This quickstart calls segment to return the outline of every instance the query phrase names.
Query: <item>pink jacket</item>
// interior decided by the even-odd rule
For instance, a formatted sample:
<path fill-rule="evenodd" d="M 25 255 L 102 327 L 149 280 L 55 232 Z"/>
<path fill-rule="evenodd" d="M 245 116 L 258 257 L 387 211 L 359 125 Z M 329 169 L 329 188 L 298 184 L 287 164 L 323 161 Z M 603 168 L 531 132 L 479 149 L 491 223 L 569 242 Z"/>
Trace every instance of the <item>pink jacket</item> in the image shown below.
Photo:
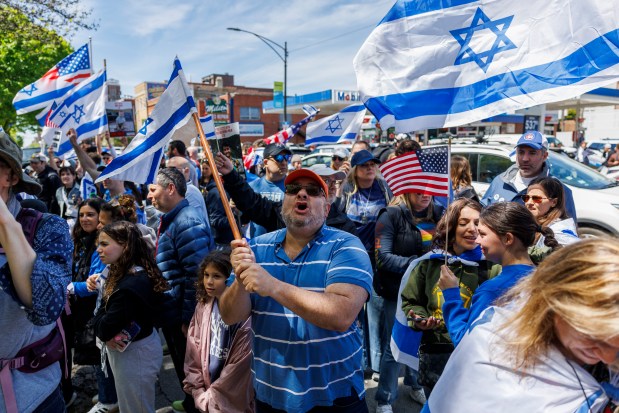
<path fill-rule="evenodd" d="M 215 382 L 211 383 L 209 371 L 210 322 L 214 299 L 204 304 L 198 303 L 188 330 L 184 370 L 186 376 L 183 383 L 184 391 L 192 395 L 196 406 L 201 412 L 244 413 L 253 413 L 255 409 L 254 402 L 254 392 L 251 375 L 252 344 L 251 337 L 251 318 L 247 319 L 241 326 L 234 337 L 228 358 L 219 377 Z"/>

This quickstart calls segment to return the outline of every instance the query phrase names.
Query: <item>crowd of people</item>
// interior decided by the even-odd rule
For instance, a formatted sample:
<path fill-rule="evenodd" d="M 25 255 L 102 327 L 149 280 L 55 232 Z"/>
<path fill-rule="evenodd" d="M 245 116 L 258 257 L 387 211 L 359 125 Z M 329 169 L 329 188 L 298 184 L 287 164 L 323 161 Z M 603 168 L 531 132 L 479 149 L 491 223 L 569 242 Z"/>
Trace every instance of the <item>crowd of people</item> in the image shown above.
<path fill-rule="evenodd" d="M 223 152 L 215 154 L 215 166 L 181 141 L 172 141 L 153 183 L 147 186 L 108 178 L 90 194 L 80 190 L 80 179 L 87 173 L 94 180 L 116 155 L 112 146 L 79 142 L 75 131 L 68 132 L 78 162 L 56 159 L 53 153 L 32 155 L 27 172 L 21 169 L 21 150 L 4 132 L 0 134 L 0 329 L 6 336 L 0 344 L 0 412 L 62 412 L 76 400 L 70 374 L 72 364 L 95 366 L 98 393 L 89 413 L 154 412 L 156 383 L 164 351 L 168 351 L 185 398 L 171 403 L 174 412 L 368 412 L 365 380 L 377 380 L 376 413 L 390 413 L 398 395 L 398 377 L 409 388 L 406 403 L 423 406 L 423 412 L 482 411 L 608 412 L 619 404 L 619 263 L 619 241 L 612 239 L 579 240 L 571 190 L 549 174 L 546 139 L 538 132 L 525 132 L 516 145 L 516 164 L 495 178 L 481 199 L 473 187 L 468 159 L 455 155 L 450 163 L 454 200 L 417 193 L 394 194 L 377 167 L 387 159 L 423 149 L 416 140 L 399 139 L 391 154 L 375 154 L 364 140 L 334 151 L 331 164 L 303 168 L 287 146 L 276 142 L 265 146 L 262 174 L 245 173 Z M 415 363 L 402 364 L 392 346 L 392 334 L 399 312 L 405 315 L 409 329 L 420 337 Z M 246 237 L 235 239 L 225 210 L 229 207 Z M 220 173 L 225 193 L 218 193 L 214 175 Z"/>

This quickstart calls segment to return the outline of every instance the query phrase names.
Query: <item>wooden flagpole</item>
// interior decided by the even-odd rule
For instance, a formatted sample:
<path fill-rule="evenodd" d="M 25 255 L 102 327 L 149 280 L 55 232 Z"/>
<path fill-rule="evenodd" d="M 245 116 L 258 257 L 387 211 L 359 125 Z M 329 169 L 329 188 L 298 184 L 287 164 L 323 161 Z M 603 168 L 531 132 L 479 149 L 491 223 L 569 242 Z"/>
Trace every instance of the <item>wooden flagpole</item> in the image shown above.
<path fill-rule="evenodd" d="M 450 166 L 451 160 L 450 161 L 451 146 L 451 134 L 449 134 L 448 141 L 447 166 L 448 184 L 449 192 L 447 196 L 447 205 L 445 213 L 446 226 L 445 233 L 445 260 L 444 265 L 447 266 L 448 262 L 447 255 L 448 251 L 449 239 L 449 207 L 451 203 L 451 198 L 450 194 L 452 193 L 452 189 L 451 174 Z"/>
<path fill-rule="evenodd" d="M 202 128 L 197 112 L 194 112 L 192 115 L 200 137 L 200 141 L 205 154 L 206 154 L 209 164 L 213 172 L 212 176 L 215 181 L 227 217 L 235 240 L 241 240 L 242 238 L 234 215 L 228 201 L 226 193 L 223 186 L 223 183 L 215 165 L 215 160 Z"/>

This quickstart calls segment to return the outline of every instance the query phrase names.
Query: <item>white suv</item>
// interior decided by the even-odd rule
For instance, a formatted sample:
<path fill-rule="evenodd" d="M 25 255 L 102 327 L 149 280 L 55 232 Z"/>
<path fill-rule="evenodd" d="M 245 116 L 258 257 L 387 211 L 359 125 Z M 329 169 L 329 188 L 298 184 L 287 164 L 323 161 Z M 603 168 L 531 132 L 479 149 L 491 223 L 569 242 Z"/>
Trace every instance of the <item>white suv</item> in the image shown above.
<path fill-rule="evenodd" d="M 548 163 L 551 175 L 559 179 L 572 190 L 577 215 L 579 234 L 584 237 L 608 235 L 619 236 L 619 188 L 618 183 L 562 154 L 549 151 Z M 452 155 L 458 154 L 467 158 L 470 164 L 473 177 L 473 185 L 481 199 L 494 177 L 504 172 L 514 163 L 510 158 L 514 147 L 503 145 L 481 144 L 456 144 L 451 147 Z"/>

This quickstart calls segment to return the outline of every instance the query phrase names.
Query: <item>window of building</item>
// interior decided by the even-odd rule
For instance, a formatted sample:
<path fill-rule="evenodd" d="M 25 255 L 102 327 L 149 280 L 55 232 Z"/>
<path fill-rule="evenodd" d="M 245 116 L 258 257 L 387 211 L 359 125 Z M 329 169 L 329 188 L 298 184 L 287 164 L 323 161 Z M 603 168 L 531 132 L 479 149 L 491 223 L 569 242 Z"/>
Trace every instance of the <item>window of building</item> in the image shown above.
<path fill-rule="evenodd" d="M 240 107 L 240 121 L 260 120 L 260 108 L 254 107 Z"/>

